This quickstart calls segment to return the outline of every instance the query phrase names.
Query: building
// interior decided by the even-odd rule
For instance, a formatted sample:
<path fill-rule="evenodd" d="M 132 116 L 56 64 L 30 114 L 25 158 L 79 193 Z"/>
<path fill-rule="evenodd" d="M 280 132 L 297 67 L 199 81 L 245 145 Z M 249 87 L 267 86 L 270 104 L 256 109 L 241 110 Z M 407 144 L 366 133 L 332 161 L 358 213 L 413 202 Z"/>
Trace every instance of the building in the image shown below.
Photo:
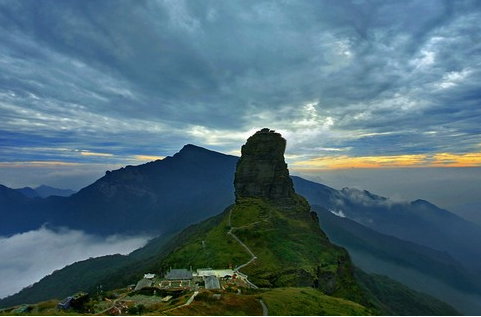
<path fill-rule="evenodd" d="M 58 310 L 63 309 L 65 310 L 70 308 L 71 307 L 71 303 L 73 298 L 74 297 L 71 296 L 67 297 L 57 304 L 57 308 Z"/>
<path fill-rule="evenodd" d="M 152 287 L 152 281 L 153 280 L 144 278 L 140 280 L 139 280 L 136 285 L 134 291 L 137 291 L 147 287 Z"/>
<path fill-rule="evenodd" d="M 216 270 L 209 268 L 203 268 L 197 270 L 197 276 L 201 277 L 214 276 L 218 278 L 232 277 L 235 273 L 232 269 L 224 269 Z"/>
<path fill-rule="evenodd" d="M 57 306 L 58 310 L 62 309 L 65 310 L 70 308 L 71 307 L 75 309 L 81 309 L 85 303 L 87 303 L 89 299 L 89 293 L 79 292 L 72 296 L 67 297 L 63 300 L 57 304 Z"/>
<path fill-rule="evenodd" d="M 193 272 L 189 270 L 185 269 L 171 269 L 170 271 L 166 273 L 165 278 L 165 279 L 170 280 L 191 280 L 193 277 Z"/>
<path fill-rule="evenodd" d="M 204 277 L 205 287 L 207 289 L 220 289 L 220 283 L 217 277 L 213 275 L 208 276 Z"/>

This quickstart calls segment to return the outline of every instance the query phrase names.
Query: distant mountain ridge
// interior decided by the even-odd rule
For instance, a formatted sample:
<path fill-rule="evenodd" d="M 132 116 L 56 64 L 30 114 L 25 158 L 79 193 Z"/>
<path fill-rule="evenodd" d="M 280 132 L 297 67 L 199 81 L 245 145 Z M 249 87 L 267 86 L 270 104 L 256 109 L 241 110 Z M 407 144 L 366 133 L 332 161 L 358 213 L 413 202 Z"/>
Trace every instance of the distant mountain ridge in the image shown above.
<path fill-rule="evenodd" d="M 463 296 L 463 293 L 477 294 L 478 299 L 481 299 L 481 282 L 480 277 L 466 269 L 463 265 L 447 253 L 439 251 L 375 231 L 347 218 L 339 216 L 319 206 L 311 206 L 318 213 L 322 228 L 332 242 L 342 246 L 347 249 L 357 267 L 367 272 L 378 272 L 397 280 L 414 289 L 419 289 L 424 292 L 430 293 L 443 300 L 452 303 L 456 302 L 455 306 L 464 314 L 473 315 L 479 313 L 481 307 L 476 302 Z M 440 282 L 436 284 L 431 281 L 435 279 Z M 455 298 L 457 297 L 465 297 L 461 300 Z"/>
<path fill-rule="evenodd" d="M 40 197 L 39 193 L 34 190 L 33 188 L 29 187 L 23 187 L 25 188 L 21 188 L 15 189 L 15 190 L 23 195 L 28 198 Z"/>
<path fill-rule="evenodd" d="M 453 211 L 457 214 L 462 216 L 464 218 L 477 224 L 481 226 L 481 201 L 476 201 L 478 202 L 474 202 L 453 206 L 449 208 L 449 209 Z"/>
<path fill-rule="evenodd" d="M 387 198 L 375 195 L 367 191 L 345 188 L 339 191 L 298 177 L 292 177 L 297 190 L 305 196 L 311 204 L 320 206 L 335 213 L 355 221 L 378 232 L 429 247 L 438 250 L 447 252 L 475 272 L 481 273 L 481 227 L 462 218 L 421 199 L 411 202 L 392 202 Z"/>
<path fill-rule="evenodd" d="M 25 196 L 29 198 L 39 197 L 44 198 L 51 196 L 55 196 L 68 197 L 75 193 L 76 192 L 70 189 L 61 189 L 45 185 L 41 185 L 35 188 L 27 187 L 16 189 L 17 191 L 21 193 Z"/>

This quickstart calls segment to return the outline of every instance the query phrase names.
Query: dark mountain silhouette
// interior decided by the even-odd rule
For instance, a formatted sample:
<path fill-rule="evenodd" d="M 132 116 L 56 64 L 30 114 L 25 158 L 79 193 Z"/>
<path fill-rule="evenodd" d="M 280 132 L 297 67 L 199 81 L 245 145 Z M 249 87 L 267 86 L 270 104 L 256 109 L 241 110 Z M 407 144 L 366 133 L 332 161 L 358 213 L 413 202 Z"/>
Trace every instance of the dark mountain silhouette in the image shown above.
<path fill-rule="evenodd" d="M 15 190 L 17 191 L 23 195 L 28 198 L 40 197 L 39 193 L 34 189 L 30 187 L 23 187 L 25 188 L 20 188 Z"/>
<path fill-rule="evenodd" d="M 21 188 L 16 190 L 21 193 L 25 196 L 29 198 L 39 197 L 44 198 L 51 196 L 59 196 L 66 197 L 70 196 L 75 193 L 75 191 L 68 189 L 60 189 L 45 185 L 41 185 L 35 188 L 27 187 Z"/>
<path fill-rule="evenodd" d="M 75 193 L 76 192 L 70 189 L 61 189 L 45 185 L 41 185 L 38 187 L 34 188 L 35 192 L 41 197 L 45 198 L 51 196 L 57 196 L 68 197 Z"/>
<path fill-rule="evenodd" d="M 79 229 L 91 233 L 106 235 L 119 233 L 136 234 L 143 232 L 158 234 L 163 232 L 181 229 L 188 225 L 211 216 L 234 201 L 234 194 L 232 189 L 233 175 L 238 158 L 218 153 L 192 145 L 186 145 L 180 152 L 171 157 L 137 166 L 128 166 L 115 171 L 107 171 L 105 176 L 69 197 L 51 196 L 45 199 L 28 199 L 16 191 L 4 187 L 0 197 L 3 222 L 0 226 L 0 234 L 8 235 L 38 228 L 46 222 L 54 226 L 66 226 L 73 229 Z"/>
<path fill-rule="evenodd" d="M 37 197 L 31 198 L 26 197 L 25 195 L 16 190 L 0 185 L 0 235 L 6 236 L 17 233 L 24 232 L 35 229 L 41 226 L 48 218 L 44 211 L 45 200 L 41 199 Z"/>
<path fill-rule="evenodd" d="M 129 166 L 112 172 L 108 171 L 104 177 L 61 202 L 60 207 L 62 211 L 53 223 L 102 234 L 151 232 L 156 233 L 182 229 L 188 225 L 213 215 L 233 201 L 232 176 L 238 157 L 225 155 L 187 144 L 180 152 L 171 157 L 138 166 Z"/>

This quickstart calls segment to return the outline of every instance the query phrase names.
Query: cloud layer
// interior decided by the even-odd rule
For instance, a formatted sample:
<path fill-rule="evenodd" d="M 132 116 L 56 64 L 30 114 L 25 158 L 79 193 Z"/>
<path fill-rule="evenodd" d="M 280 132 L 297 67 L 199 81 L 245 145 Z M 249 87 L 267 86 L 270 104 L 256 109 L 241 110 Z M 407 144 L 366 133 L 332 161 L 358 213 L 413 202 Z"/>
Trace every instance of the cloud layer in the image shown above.
<path fill-rule="evenodd" d="M 264 126 L 278 130 L 287 138 L 290 161 L 336 156 L 359 157 L 480 153 L 481 89 L 481 4 L 477 1 L 307 1 L 137 1 L 133 2 L 103 1 L 84 2 L 72 1 L 28 1 L 0 3 L 0 30 L 3 35 L 0 51 L 0 162 L 60 161 L 64 162 L 126 164 L 142 162 L 142 156 L 164 156 L 173 154 L 188 142 L 230 153 L 238 150 L 248 135 Z"/>
<path fill-rule="evenodd" d="M 413 201 L 419 199 L 427 200 L 442 208 L 456 212 L 458 206 L 463 206 L 466 213 L 470 211 L 473 215 L 479 214 L 479 188 L 481 188 L 481 167 L 463 168 L 434 168 L 383 168 L 369 169 L 371 168 L 329 170 L 317 171 L 297 169 L 293 170 L 292 174 L 307 178 L 337 189 L 345 187 L 352 187 L 367 190 L 378 195 L 389 197 L 391 201 Z"/>
<path fill-rule="evenodd" d="M 143 236 L 133 237 L 113 236 L 102 238 L 87 234 L 77 230 L 63 229 L 55 230 L 43 227 L 42 228 L 9 237 L 0 237 L 0 253 L 2 257 L 0 264 L 0 298 L 13 294 L 30 285 L 56 270 L 80 260 L 110 254 L 126 254 L 146 244 L 148 237 Z"/>

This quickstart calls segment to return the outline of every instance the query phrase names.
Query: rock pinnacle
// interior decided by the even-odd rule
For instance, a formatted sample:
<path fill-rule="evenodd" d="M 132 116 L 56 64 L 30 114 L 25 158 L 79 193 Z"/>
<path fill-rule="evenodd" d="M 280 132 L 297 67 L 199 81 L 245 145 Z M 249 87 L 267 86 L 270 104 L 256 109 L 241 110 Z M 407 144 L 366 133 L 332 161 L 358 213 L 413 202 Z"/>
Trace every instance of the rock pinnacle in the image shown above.
<path fill-rule="evenodd" d="M 238 162 L 235 177 L 234 183 L 236 199 L 251 197 L 266 198 L 279 205 L 290 205 L 295 204 L 295 200 L 296 194 L 293 187 L 293 183 L 289 175 L 288 169 L 284 159 L 284 154 L 286 146 L 286 140 L 278 133 L 265 127 L 247 139 L 246 144 L 242 146 L 241 153 L 241 157 Z"/>

